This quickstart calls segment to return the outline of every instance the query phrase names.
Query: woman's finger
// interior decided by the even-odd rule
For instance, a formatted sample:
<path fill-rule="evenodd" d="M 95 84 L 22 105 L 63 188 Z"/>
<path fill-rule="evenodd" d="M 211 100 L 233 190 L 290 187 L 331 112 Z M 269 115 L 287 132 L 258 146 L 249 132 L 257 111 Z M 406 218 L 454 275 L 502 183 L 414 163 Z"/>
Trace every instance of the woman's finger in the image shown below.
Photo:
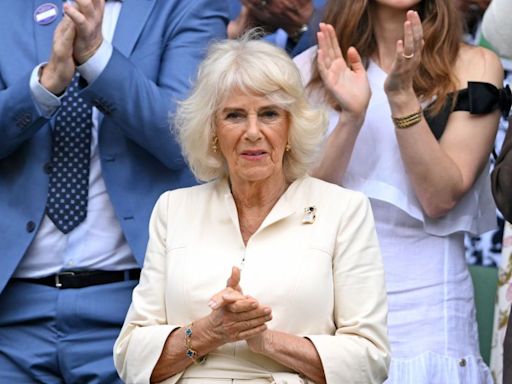
<path fill-rule="evenodd" d="M 233 330 L 236 329 L 235 333 L 239 335 L 239 334 L 244 331 L 259 327 L 260 326 L 272 320 L 272 314 L 267 314 L 269 315 L 265 315 L 247 320 L 240 321 L 236 323 L 233 323 Z"/>
<path fill-rule="evenodd" d="M 241 292 L 242 291 L 240 285 L 239 285 L 241 277 L 241 272 L 239 268 L 233 265 L 232 269 L 231 274 L 227 281 L 226 287 L 228 287 Z"/>
<path fill-rule="evenodd" d="M 415 50 L 416 52 L 420 52 L 423 46 L 423 29 L 420 18 L 418 12 L 414 11 L 410 11 L 410 14 L 408 14 L 410 20 L 412 25 L 413 35 Z"/>
<path fill-rule="evenodd" d="M 355 47 L 349 47 L 348 51 L 347 52 L 347 60 L 349 65 L 352 70 L 353 71 L 357 73 L 362 73 L 366 72 L 362 59 L 357 50 Z"/>
<path fill-rule="evenodd" d="M 322 52 L 321 60 L 323 67 L 327 70 L 329 69 L 332 61 L 328 53 L 329 47 L 328 49 L 327 38 L 326 34 L 322 29 L 320 26 L 321 30 L 317 33 L 318 45 L 318 53 Z"/>
<path fill-rule="evenodd" d="M 404 32 L 403 49 L 402 54 L 404 59 L 410 59 L 414 56 L 415 52 L 415 45 L 413 33 L 412 25 L 411 21 L 408 20 L 404 22 Z"/>
<path fill-rule="evenodd" d="M 242 300 L 248 298 L 240 292 L 231 288 L 226 288 L 213 296 L 212 296 L 207 305 L 212 309 L 217 309 L 230 303 L 232 303 L 238 300 Z"/>
<path fill-rule="evenodd" d="M 330 32 L 329 25 L 324 23 L 320 23 L 320 30 L 321 32 L 324 36 L 324 40 L 323 49 L 327 59 L 331 62 L 335 60 L 334 49 L 333 51 L 332 41 L 330 37 Z"/>
<path fill-rule="evenodd" d="M 343 57 L 339 44 L 338 40 L 337 39 L 335 30 L 333 26 L 327 23 L 327 27 L 328 37 L 330 41 L 330 45 L 332 49 L 334 57 L 336 58 Z"/>
<path fill-rule="evenodd" d="M 268 328 L 266 324 L 263 324 L 259 326 L 254 328 L 243 331 L 238 334 L 239 339 L 242 340 L 248 339 L 257 335 L 267 330 L 267 328 Z"/>

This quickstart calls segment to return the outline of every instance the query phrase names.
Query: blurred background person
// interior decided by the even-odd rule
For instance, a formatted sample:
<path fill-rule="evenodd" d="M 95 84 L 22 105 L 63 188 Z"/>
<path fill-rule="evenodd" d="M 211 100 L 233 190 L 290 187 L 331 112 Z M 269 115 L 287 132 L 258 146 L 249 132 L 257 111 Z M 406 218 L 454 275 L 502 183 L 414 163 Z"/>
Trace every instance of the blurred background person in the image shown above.
<path fill-rule="evenodd" d="M 325 22 L 320 27 L 318 48 L 312 48 L 296 58 L 314 101 L 330 108 L 330 132 L 325 150 L 313 174 L 318 177 L 363 192 L 370 198 L 384 261 L 389 308 L 388 324 L 392 355 L 388 383 L 406 384 L 441 383 L 492 383 L 490 372 L 480 357 L 471 278 L 464 258 L 464 232 L 480 233 L 495 226 L 495 210 L 490 192 L 488 162 L 499 119 L 501 105 L 503 70 L 497 56 L 488 50 L 463 44 L 460 19 L 453 2 L 442 0 L 386 0 L 366 1 L 332 0 L 325 7 Z"/>
<path fill-rule="evenodd" d="M 209 183 L 196 187 L 172 191 L 163 195 L 157 203 L 150 223 L 150 238 L 140 283 L 134 292 L 133 302 L 114 350 L 116 365 L 123 379 L 129 383 L 165 381 L 169 383 L 331 383 L 382 383 L 386 377 L 389 358 L 386 331 L 386 299 L 383 268 L 368 200 L 360 193 L 347 190 L 305 175 L 320 149 L 327 122 L 323 111 L 312 109 L 306 100 L 299 72 L 285 52 L 266 42 L 244 39 L 240 41 L 231 40 L 215 45 L 201 67 L 194 92 L 178 109 L 177 125 L 180 141 L 191 168 L 198 179 Z"/>
<path fill-rule="evenodd" d="M 497 307 L 494 323 L 494 340 L 491 358 L 491 367 L 496 378 L 496 383 L 512 384 L 512 318 L 510 314 L 510 306 L 512 299 L 512 257 L 510 251 L 510 239 L 512 239 L 512 203 L 512 138 L 511 121 L 509 117 L 509 126 L 494 169 L 492 175 L 493 196 L 499 209 L 508 223 L 504 235 L 504 250 L 499 271 Z M 512 59 L 512 26 L 509 21 L 512 13 L 512 2 L 505 0 L 493 0 L 485 13 L 482 23 L 482 31 L 483 37 L 497 53 L 508 59 Z"/>
<path fill-rule="evenodd" d="M 258 27 L 266 34 L 265 39 L 284 49 L 293 57 L 308 48 L 316 44 L 316 33 L 318 29 L 318 24 L 322 17 L 322 13 L 325 0 L 230 0 L 230 21 L 227 32 L 229 38 L 237 38 L 250 29 Z"/>

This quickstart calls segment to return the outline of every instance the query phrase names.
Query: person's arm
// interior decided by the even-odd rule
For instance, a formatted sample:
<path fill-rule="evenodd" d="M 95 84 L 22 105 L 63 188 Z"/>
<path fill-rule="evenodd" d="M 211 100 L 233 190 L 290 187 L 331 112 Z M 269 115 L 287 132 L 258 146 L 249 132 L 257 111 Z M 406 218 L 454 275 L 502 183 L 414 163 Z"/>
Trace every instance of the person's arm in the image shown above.
<path fill-rule="evenodd" d="M 364 67 L 356 48 L 350 47 L 347 53 L 347 63 L 343 57 L 333 27 L 329 25 L 321 23 L 318 35 L 318 46 L 317 65 L 325 87 L 335 98 L 342 110 L 335 128 L 328 138 L 318 162 L 312 171 L 312 175 L 321 179 L 334 183 L 341 184 L 341 180 L 349 163 L 353 148 L 363 122 L 367 107 L 371 96 L 371 92 Z"/>
<path fill-rule="evenodd" d="M 425 119 L 408 128 L 395 130 L 403 162 L 417 197 L 426 215 L 432 218 L 442 217 L 451 210 L 471 187 L 489 159 L 498 125 L 500 111 L 496 111 L 485 115 L 471 115 L 467 112 L 461 111 L 451 113 L 446 129 L 440 141 L 436 141 Z M 412 78 L 421 60 L 422 40 L 422 31 L 421 22 L 417 13 L 409 10 L 404 27 L 405 42 L 397 42 L 397 54 L 394 65 L 385 83 L 385 89 L 391 109 L 392 116 L 403 117 L 419 111 L 420 105 L 412 86 Z M 466 84 L 468 80 L 492 83 L 497 87 L 502 87 L 503 71 L 499 59 L 490 51 L 480 48 L 469 48 L 460 54 L 464 65 L 456 65 L 456 74 L 461 84 Z M 403 58 L 404 51 L 406 55 L 415 54 L 412 59 Z"/>
<path fill-rule="evenodd" d="M 314 345 L 309 339 L 291 334 L 274 330 L 267 330 L 260 335 L 247 339 L 248 346 L 253 352 L 264 355 L 290 368 L 318 384 L 324 384 L 326 381 L 321 359 Z"/>
<path fill-rule="evenodd" d="M 159 53 L 160 62 L 159 71 L 155 79 L 150 79 L 133 62 L 114 47 L 111 57 L 105 68 L 95 81 L 86 85 L 81 92 L 82 97 L 94 105 L 100 100 L 111 106 L 110 112 L 103 117 L 113 121 L 124 133 L 129 138 L 155 156 L 169 168 L 180 169 L 184 166 L 180 148 L 169 129 L 170 118 L 175 112 L 177 101 L 185 98 L 196 75 L 198 65 L 204 57 L 209 43 L 213 40 L 226 38 L 227 6 L 224 2 L 213 2 L 206 0 L 178 2 L 182 12 L 175 20 L 169 20 L 174 26 L 171 31 L 161 31 L 165 39 L 161 44 L 163 51 Z"/>
<path fill-rule="evenodd" d="M 40 102 L 32 87 L 31 81 L 32 73 L 26 75 L 6 88 L 0 76 L 0 138 L 0 158 L 6 157 L 14 151 L 25 141 L 31 138 L 50 118 L 46 109 L 41 107 Z M 62 95 L 72 79 L 75 71 L 75 66 L 72 55 L 73 50 L 72 46 L 75 33 L 74 27 L 69 18 L 64 17 L 55 30 L 53 39 L 52 52 L 48 63 L 39 67 L 41 72 L 35 74 L 38 82 L 37 87 L 52 95 Z"/>
<path fill-rule="evenodd" d="M 126 317 L 125 322 L 114 347 L 114 363 L 121 377 L 126 383 L 156 382 L 171 378 L 169 383 L 178 382 L 182 372 L 194 361 L 186 355 L 185 340 L 185 327 L 189 324 L 168 324 L 166 310 L 167 230 L 167 220 L 171 217 L 172 193 L 163 194 L 156 204 L 151 217 L 149 229 L 150 235 L 143 268 L 138 286 L 134 289 L 131 306 Z M 271 312 L 268 307 L 260 306 L 255 299 L 244 296 L 237 289 L 239 276 L 237 281 L 230 281 L 226 289 L 215 295 L 215 303 L 211 302 L 211 313 L 207 316 L 194 320 L 192 328 L 193 333 L 190 339 L 191 348 L 197 352 L 197 357 L 201 357 L 223 344 L 255 335 L 267 329 L 265 323 L 271 320 Z"/>
<path fill-rule="evenodd" d="M 272 330 L 267 331 L 247 341 L 252 351 L 266 356 L 292 369 L 316 383 L 382 383 L 386 377 L 389 360 L 389 348 L 386 331 L 387 304 L 383 268 L 372 216 L 368 200 L 361 193 L 353 193 L 346 206 L 337 235 L 335 251 L 333 257 L 334 323 L 337 329 L 333 335 L 308 335 L 304 337 Z"/>
<path fill-rule="evenodd" d="M 193 337 L 189 338 L 191 349 L 197 354 L 194 358 L 197 363 L 210 352 L 227 343 L 243 340 L 260 334 L 267 329 L 266 323 L 272 319 L 270 308 L 262 306 L 253 298 L 243 295 L 240 286 L 240 271 L 237 267 L 233 267 L 232 274 L 228 280 L 226 289 L 214 295 L 209 302 L 212 312 L 207 316 L 195 321 L 190 329 Z M 169 335 L 151 376 L 151 382 L 160 382 L 184 370 L 194 362 L 187 355 L 187 347 L 185 342 L 187 329 L 182 327 L 176 330 Z"/>
<path fill-rule="evenodd" d="M 509 126 L 502 147 L 491 176 L 492 184 L 492 190 L 494 199 L 498 208 L 508 222 L 512 222 L 512 117 L 509 121 Z"/>

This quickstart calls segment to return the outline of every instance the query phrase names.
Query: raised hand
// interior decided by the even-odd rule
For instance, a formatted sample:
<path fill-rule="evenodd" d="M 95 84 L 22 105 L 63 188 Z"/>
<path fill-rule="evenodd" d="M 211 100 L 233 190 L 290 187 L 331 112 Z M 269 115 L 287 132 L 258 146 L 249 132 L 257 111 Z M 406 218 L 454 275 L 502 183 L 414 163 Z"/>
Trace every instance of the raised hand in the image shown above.
<path fill-rule="evenodd" d="M 389 73 L 384 84 L 384 90 L 389 97 L 403 92 L 409 92 L 413 91 L 413 78 L 421 62 L 421 53 L 424 45 L 423 36 L 423 31 L 420 18 L 416 11 L 408 11 L 406 17 L 404 24 L 404 39 L 396 42 L 396 56 Z"/>
<path fill-rule="evenodd" d="M 76 68 L 73 58 L 73 47 L 75 36 L 75 29 L 72 22 L 68 17 L 64 16 L 54 32 L 52 51 L 48 64 L 44 66 L 40 78 L 40 82 L 44 87 L 55 95 L 59 95 L 63 93 L 72 80 Z"/>
<path fill-rule="evenodd" d="M 102 31 L 102 24 L 105 2 L 105 0 L 76 0 L 75 4 L 64 3 L 64 12 L 74 23 L 76 30 L 76 37 L 74 43 L 73 55 L 76 63 L 81 64 L 85 63 L 89 58 L 93 56 L 100 46 L 103 40 Z"/>
<path fill-rule="evenodd" d="M 371 92 L 366 72 L 360 56 L 355 47 L 350 47 L 347 52 L 347 61 L 344 59 L 333 27 L 328 24 L 320 23 L 320 29 L 317 34 L 318 42 L 318 54 L 317 63 L 320 75 L 326 88 L 330 91 L 337 101 L 344 113 L 351 114 L 355 119 L 360 120 L 364 115 L 371 96 Z"/>
<path fill-rule="evenodd" d="M 209 302 L 212 311 L 209 317 L 209 328 L 212 337 L 220 341 L 222 344 L 235 341 L 241 340 L 255 336 L 267 329 L 266 322 L 270 321 L 272 317 L 270 308 L 260 305 L 258 301 L 254 298 L 243 294 L 240 285 L 240 271 L 237 267 L 233 267 L 231 275 L 228 279 L 226 288 L 213 296 Z"/>

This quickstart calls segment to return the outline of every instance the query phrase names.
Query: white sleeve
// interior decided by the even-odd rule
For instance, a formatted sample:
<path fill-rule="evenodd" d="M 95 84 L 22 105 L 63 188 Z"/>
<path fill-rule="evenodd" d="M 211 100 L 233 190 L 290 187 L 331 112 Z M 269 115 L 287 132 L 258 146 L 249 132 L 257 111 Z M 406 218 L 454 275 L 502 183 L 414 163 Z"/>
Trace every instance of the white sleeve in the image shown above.
<path fill-rule="evenodd" d="M 119 336 L 114 346 L 114 360 L 116 368 L 123 381 L 127 383 L 150 383 L 150 378 L 154 368 L 161 354 L 165 343 L 171 332 L 180 326 L 168 324 L 165 308 L 166 260 L 167 217 L 170 193 L 165 193 L 158 200 L 151 216 L 149 228 L 150 235 L 143 268 L 138 286 L 133 291 L 132 303 Z M 182 372 L 167 379 L 166 384 L 175 383 L 182 376 Z"/>

